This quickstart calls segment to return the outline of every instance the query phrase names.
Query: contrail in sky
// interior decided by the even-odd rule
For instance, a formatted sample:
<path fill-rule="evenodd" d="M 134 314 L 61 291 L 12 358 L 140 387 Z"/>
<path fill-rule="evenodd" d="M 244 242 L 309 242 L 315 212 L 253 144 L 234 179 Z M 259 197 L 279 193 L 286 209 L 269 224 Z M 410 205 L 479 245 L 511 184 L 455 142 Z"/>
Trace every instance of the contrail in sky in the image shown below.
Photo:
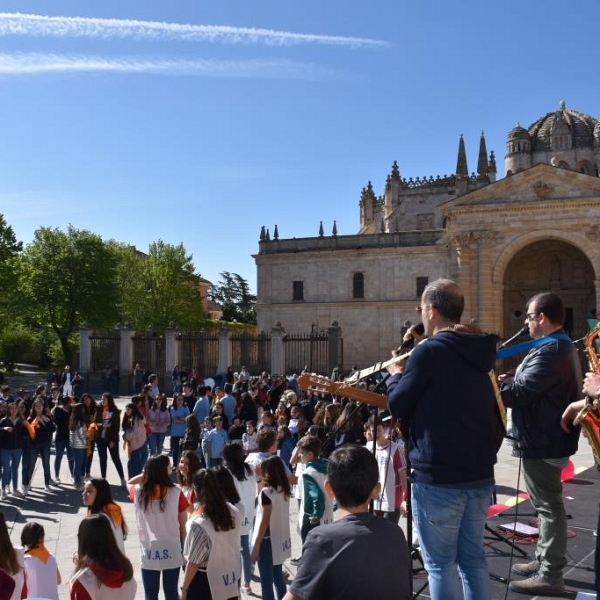
<path fill-rule="evenodd" d="M 211 25 L 200 25 L 121 19 L 51 16 L 16 13 L 0 13 L 0 35 L 48 36 L 61 38 L 78 37 L 105 39 L 144 39 L 199 42 L 213 42 L 227 44 L 263 44 L 269 46 L 289 46 L 303 44 L 316 44 L 352 47 L 391 47 L 391 43 L 385 41 L 367 38 L 298 33 L 266 29 Z"/>
<path fill-rule="evenodd" d="M 238 78 L 262 77 L 275 79 L 314 80 L 340 76 L 339 72 L 310 63 L 276 59 L 270 60 L 251 59 L 247 60 L 220 60 L 142 59 L 134 57 L 110 58 L 103 57 L 32 53 L 0 53 L 0 76 L 58 72 L 101 72 L 147 73 Z"/>

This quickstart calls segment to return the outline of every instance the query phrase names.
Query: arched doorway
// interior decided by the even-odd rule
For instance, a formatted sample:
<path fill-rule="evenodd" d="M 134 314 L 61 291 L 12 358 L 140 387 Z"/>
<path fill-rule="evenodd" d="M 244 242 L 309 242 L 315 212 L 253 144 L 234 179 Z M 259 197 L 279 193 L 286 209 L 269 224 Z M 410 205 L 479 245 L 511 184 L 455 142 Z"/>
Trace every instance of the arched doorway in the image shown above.
<path fill-rule="evenodd" d="M 564 241 L 549 239 L 533 243 L 517 252 L 507 265 L 504 284 L 504 330 L 508 336 L 517 331 L 524 324 L 525 303 L 532 296 L 538 293 L 549 291 L 554 292 L 562 298 L 566 311 L 565 331 L 574 339 L 583 337 L 589 329 L 587 319 L 596 316 L 596 301 L 594 279 L 594 271 L 590 262 L 586 255 L 576 247 Z"/>

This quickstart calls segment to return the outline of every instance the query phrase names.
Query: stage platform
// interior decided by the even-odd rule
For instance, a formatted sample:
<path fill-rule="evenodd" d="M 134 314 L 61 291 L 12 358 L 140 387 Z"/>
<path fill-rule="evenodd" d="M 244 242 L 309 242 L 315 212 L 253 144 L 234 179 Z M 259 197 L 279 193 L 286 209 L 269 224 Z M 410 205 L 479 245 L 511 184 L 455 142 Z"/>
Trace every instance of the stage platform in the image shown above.
<path fill-rule="evenodd" d="M 566 589 L 564 594 L 558 597 L 571 599 L 582 598 L 595 598 L 594 584 L 595 574 L 594 568 L 595 536 L 598 517 L 598 506 L 600 498 L 600 472 L 593 467 L 575 475 L 563 484 L 566 511 L 568 516 L 568 526 L 567 565 L 564 572 Z M 486 554 L 489 565 L 493 600 L 532 598 L 534 597 L 507 591 L 508 582 L 512 579 L 521 580 L 523 576 L 511 575 L 510 571 L 512 564 L 533 561 L 535 549 L 535 537 L 513 535 L 497 527 L 501 525 L 514 526 L 515 522 L 521 525 L 529 526 L 536 517 L 535 512 L 525 494 L 522 493 L 507 503 L 515 505 L 509 507 L 503 506 L 503 511 L 488 519 L 488 525 L 491 530 L 486 540 Z M 413 583 L 415 594 L 427 581 L 425 572 L 419 572 L 414 574 Z M 426 586 L 416 597 L 425 599 L 430 597 Z M 413 567 L 419 567 L 418 561 L 414 561 Z M 510 544 L 514 540 L 514 548 Z"/>

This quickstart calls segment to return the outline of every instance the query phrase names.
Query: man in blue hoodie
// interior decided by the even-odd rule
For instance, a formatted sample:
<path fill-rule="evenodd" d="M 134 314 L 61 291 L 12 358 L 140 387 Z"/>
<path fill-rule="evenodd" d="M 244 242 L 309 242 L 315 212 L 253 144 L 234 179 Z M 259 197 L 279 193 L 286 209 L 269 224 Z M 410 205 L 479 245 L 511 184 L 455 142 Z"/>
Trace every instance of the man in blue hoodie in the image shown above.
<path fill-rule="evenodd" d="M 438 279 L 427 286 L 422 295 L 420 308 L 426 339 L 414 348 L 403 370 L 398 363 L 389 367 L 387 398 L 392 415 L 409 421 L 408 457 L 411 465 L 412 501 L 413 516 L 428 577 L 432 600 L 486 600 L 491 597 L 488 568 L 484 550 L 484 526 L 493 491 L 497 444 L 496 399 L 489 372 L 494 366 L 498 338 L 493 335 L 485 335 L 475 326 L 459 325 L 464 307 L 464 297 L 457 283 L 447 279 Z M 457 569 L 462 581 L 462 591 L 456 576 Z"/>

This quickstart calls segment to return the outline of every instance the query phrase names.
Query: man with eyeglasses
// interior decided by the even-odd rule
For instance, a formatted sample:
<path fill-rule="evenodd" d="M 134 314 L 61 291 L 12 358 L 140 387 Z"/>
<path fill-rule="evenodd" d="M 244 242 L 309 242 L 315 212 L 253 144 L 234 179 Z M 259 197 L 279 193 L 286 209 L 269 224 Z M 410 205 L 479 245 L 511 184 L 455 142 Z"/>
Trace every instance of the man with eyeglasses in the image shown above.
<path fill-rule="evenodd" d="M 560 424 L 562 414 L 570 403 L 578 399 L 581 376 L 581 366 L 574 346 L 563 330 L 565 311 L 561 299 L 553 293 L 542 293 L 532 297 L 527 303 L 526 320 L 530 336 L 535 342 L 512 376 L 501 376 L 501 394 L 506 405 L 512 409 L 514 447 L 516 454 L 522 457 L 522 465 L 526 489 L 538 514 L 538 537 L 535 560 L 529 563 L 513 565 L 512 572 L 528 578 L 511 582 L 510 589 L 515 592 L 531 595 L 556 595 L 564 592 L 563 569 L 566 564 L 567 521 L 562 494 L 561 471 L 567 464 L 570 456 L 577 452 L 579 429 L 563 430 Z"/>

